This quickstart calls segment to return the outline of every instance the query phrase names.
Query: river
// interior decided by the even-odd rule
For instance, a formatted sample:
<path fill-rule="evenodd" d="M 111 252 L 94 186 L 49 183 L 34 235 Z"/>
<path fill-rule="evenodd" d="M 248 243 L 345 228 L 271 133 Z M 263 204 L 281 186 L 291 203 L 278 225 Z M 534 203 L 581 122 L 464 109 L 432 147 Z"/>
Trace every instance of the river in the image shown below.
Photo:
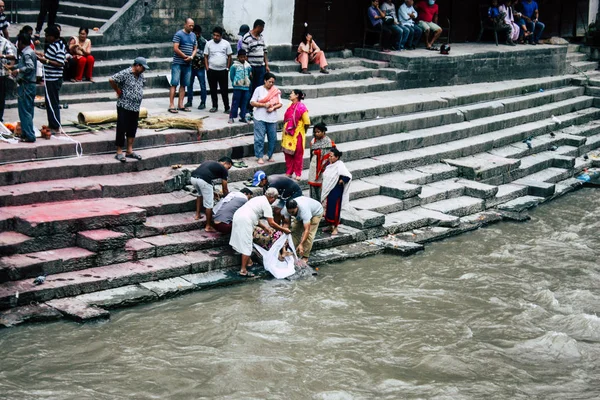
<path fill-rule="evenodd" d="M 168 300 L 113 312 L 110 322 L 80 325 L 68 322 L 29 325 L 0 331 L 0 398 L 5 399 L 474 399 L 598 399 L 600 394 L 600 279 L 598 261 L 600 238 L 600 191 L 585 189 L 533 210 L 530 223 L 502 223 L 428 246 L 425 252 L 406 258 L 384 255 L 322 267 L 318 277 L 300 281 L 258 281 L 239 286 L 194 293 Z"/>

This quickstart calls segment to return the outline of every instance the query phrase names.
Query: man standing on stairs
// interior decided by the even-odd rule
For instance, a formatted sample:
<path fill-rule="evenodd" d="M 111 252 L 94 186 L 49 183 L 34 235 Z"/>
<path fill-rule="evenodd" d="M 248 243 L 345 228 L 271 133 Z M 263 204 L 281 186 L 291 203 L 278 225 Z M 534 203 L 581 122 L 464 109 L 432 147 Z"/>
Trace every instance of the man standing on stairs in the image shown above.
<path fill-rule="evenodd" d="M 60 38 L 60 32 L 55 25 L 45 28 L 45 41 L 49 45 L 45 53 L 40 52 L 36 53 L 40 62 L 44 65 L 44 75 L 46 96 L 46 109 L 49 127 L 53 134 L 59 133 L 61 120 L 60 115 L 60 103 L 59 94 L 63 81 L 63 72 L 67 51 L 64 43 Z"/>
<path fill-rule="evenodd" d="M 9 36 L 8 32 L 9 22 L 7 21 L 6 16 L 4 12 L 5 8 L 5 4 L 4 1 L 0 0 L 0 35 L 2 35 L 5 39 L 9 40 Z"/>
<path fill-rule="evenodd" d="M 185 90 L 190 85 L 192 72 L 192 63 L 197 51 L 197 43 L 196 36 L 193 32 L 194 26 L 194 21 L 190 18 L 186 18 L 183 29 L 177 32 L 173 38 L 173 47 L 174 53 L 171 71 L 170 91 L 169 98 L 170 101 L 168 111 L 172 113 L 178 113 L 178 111 L 190 112 L 192 110 L 188 107 L 184 107 Z M 178 84 L 180 86 L 178 100 L 178 105 L 177 110 L 174 106 L 174 98 Z"/>
<path fill-rule="evenodd" d="M 196 204 L 196 211 L 195 220 L 200 219 L 200 215 L 201 203 L 205 207 L 206 221 L 205 232 L 215 232 L 212 222 L 212 211 L 214 204 L 214 192 L 213 181 L 217 179 L 221 179 L 222 185 L 223 196 L 227 196 L 229 192 L 227 184 L 229 170 L 232 166 L 233 162 L 230 157 L 222 157 L 218 162 L 214 161 L 205 161 L 195 170 L 191 174 L 191 182 L 198 193 Z"/>
<path fill-rule="evenodd" d="M 118 98 L 117 103 L 117 117 L 116 138 L 115 142 L 116 148 L 116 159 L 121 162 L 126 162 L 126 157 L 141 160 L 142 157 L 133 152 L 133 145 L 138 126 L 140 106 L 143 98 L 143 89 L 145 82 L 143 74 L 146 69 L 149 69 L 145 58 L 141 57 L 137 57 L 133 62 L 132 66 L 115 74 L 109 79 L 109 83 L 116 93 Z M 122 151 L 125 144 L 125 138 L 127 138 L 127 148 L 125 156 Z"/>
<path fill-rule="evenodd" d="M 228 72 L 232 62 L 232 51 L 230 43 L 222 38 L 223 32 L 223 28 L 218 26 L 213 28 L 212 39 L 206 43 L 204 54 L 204 59 L 211 96 L 212 108 L 208 111 L 214 114 L 218 109 L 217 85 L 219 87 L 224 107 L 224 113 L 228 114 L 230 111 L 228 92 L 229 79 Z"/>
<path fill-rule="evenodd" d="M 47 13 L 48 15 L 48 27 L 54 26 L 59 5 L 59 0 L 40 0 L 40 10 L 38 15 L 36 28 L 34 37 L 36 41 L 40 39 L 40 33 L 44 23 Z"/>
<path fill-rule="evenodd" d="M 33 122 L 34 110 L 34 101 L 36 89 L 36 74 L 37 60 L 34 50 L 30 47 L 31 37 L 29 34 L 19 33 L 17 43 L 20 54 L 18 65 L 12 69 L 11 74 L 17 78 L 18 86 L 17 92 L 18 94 L 18 113 L 22 129 L 21 142 L 36 142 Z"/>
<path fill-rule="evenodd" d="M 255 89 L 263 84 L 265 74 L 271 71 L 268 64 L 267 49 L 262 33 L 264 30 L 265 22 L 258 18 L 253 25 L 253 29 L 244 35 L 242 39 L 242 48 L 247 52 L 248 62 L 252 68 L 252 79 L 249 93 L 254 93 Z M 253 112 L 253 107 L 249 104 L 248 109 L 251 115 Z"/>

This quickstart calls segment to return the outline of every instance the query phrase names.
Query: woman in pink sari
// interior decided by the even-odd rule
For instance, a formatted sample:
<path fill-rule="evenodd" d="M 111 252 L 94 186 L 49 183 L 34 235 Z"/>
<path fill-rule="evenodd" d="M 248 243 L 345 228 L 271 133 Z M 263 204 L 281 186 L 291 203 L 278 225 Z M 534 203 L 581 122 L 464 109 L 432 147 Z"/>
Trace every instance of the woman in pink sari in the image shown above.
<path fill-rule="evenodd" d="M 264 85 L 256 88 L 253 94 L 250 102 L 251 106 L 255 108 L 253 115 L 254 123 L 254 149 L 258 164 L 264 164 L 264 153 L 265 135 L 267 136 L 268 144 L 268 150 L 266 158 L 269 162 L 274 162 L 273 155 L 277 138 L 277 121 L 278 119 L 276 110 L 282 107 L 281 98 L 280 99 L 281 92 L 275 85 L 276 76 L 269 72 L 264 75 Z"/>
<path fill-rule="evenodd" d="M 310 123 L 308 110 L 302 102 L 305 96 L 303 92 L 298 89 L 294 89 L 291 93 L 289 98 L 292 102 L 284 114 L 284 122 L 281 145 L 285 155 L 286 167 L 286 176 L 291 177 L 295 174 L 296 180 L 300 181 L 303 167 L 303 160 L 305 144 L 306 130 Z"/>

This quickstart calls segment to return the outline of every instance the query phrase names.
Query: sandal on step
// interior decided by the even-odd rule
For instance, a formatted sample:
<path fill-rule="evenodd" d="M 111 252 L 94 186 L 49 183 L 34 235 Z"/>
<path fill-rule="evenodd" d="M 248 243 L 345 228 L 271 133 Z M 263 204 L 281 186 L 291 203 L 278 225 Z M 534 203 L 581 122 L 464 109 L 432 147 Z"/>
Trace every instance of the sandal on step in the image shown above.
<path fill-rule="evenodd" d="M 248 278 L 255 277 L 255 276 L 256 275 L 251 272 L 247 271 L 245 274 L 240 271 L 239 273 L 238 273 L 240 277 Z"/>
<path fill-rule="evenodd" d="M 121 153 L 122 154 L 117 154 L 115 155 L 115 159 L 119 161 L 124 163 L 125 161 L 126 163 L 126 159 L 125 156 Z"/>
<path fill-rule="evenodd" d="M 244 168 L 248 167 L 246 163 L 243 161 L 234 161 L 233 164 L 234 167 L 239 168 Z"/>
<path fill-rule="evenodd" d="M 182 107 L 184 108 L 178 108 L 178 111 L 187 112 L 191 112 L 191 109 L 187 107 Z"/>
<path fill-rule="evenodd" d="M 178 113 L 178 110 L 174 108 L 170 108 L 169 107 L 168 112 L 173 113 L 173 114 Z"/>
<path fill-rule="evenodd" d="M 139 161 L 142 160 L 142 157 L 134 152 L 133 152 L 129 154 L 124 155 L 126 156 L 124 157 L 135 159 Z"/>

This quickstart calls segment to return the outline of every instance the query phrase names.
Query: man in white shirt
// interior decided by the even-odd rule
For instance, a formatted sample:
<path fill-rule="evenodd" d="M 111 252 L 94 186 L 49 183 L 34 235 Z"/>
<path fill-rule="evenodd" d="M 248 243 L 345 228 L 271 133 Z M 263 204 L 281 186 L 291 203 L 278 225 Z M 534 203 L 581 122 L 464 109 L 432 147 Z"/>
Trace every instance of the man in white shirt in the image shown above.
<path fill-rule="evenodd" d="M 423 32 L 418 25 L 415 24 L 418 16 L 417 12 L 413 6 L 415 1 L 411 0 L 405 0 L 405 2 L 399 7 L 398 12 L 398 19 L 401 23 L 403 27 L 405 27 L 410 30 L 410 31 L 405 47 L 408 50 L 414 50 L 419 42 Z"/>
<path fill-rule="evenodd" d="M 230 110 L 228 94 L 228 86 L 229 82 L 228 71 L 232 62 L 232 51 L 230 43 L 226 40 L 222 39 L 223 28 L 216 26 L 213 30 L 213 39 L 207 42 L 204 51 L 204 60 L 211 94 L 212 108 L 208 111 L 214 114 L 218 109 L 217 85 L 221 91 L 221 95 L 224 106 L 224 113 L 228 114 Z"/>

